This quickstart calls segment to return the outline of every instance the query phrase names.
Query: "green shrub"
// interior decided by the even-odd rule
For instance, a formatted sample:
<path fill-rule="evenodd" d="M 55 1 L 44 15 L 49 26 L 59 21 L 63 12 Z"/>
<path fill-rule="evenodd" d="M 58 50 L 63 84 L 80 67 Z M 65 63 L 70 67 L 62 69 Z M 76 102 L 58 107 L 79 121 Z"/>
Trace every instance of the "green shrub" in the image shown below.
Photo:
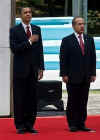
<path fill-rule="evenodd" d="M 89 10 L 88 13 L 88 34 L 92 36 L 100 36 L 100 11 L 95 11 Z"/>

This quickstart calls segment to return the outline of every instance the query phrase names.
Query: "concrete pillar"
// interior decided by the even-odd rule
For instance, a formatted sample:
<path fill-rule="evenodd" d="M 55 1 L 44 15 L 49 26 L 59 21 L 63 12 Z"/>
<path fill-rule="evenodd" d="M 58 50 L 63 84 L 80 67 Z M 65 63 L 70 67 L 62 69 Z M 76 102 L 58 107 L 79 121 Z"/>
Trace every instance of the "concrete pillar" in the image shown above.
<path fill-rule="evenodd" d="M 72 0 L 72 15 L 73 17 L 77 16 L 81 16 L 82 14 L 82 0 Z"/>
<path fill-rule="evenodd" d="M 88 0 L 72 0 L 72 15 L 73 17 L 77 16 L 81 16 L 84 17 L 86 25 L 85 26 L 85 32 L 87 32 L 87 21 L 88 7 Z"/>
<path fill-rule="evenodd" d="M 88 18 L 87 20 L 88 14 L 88 0 L 83 0 L 83 16 L 85 20 L 85 24 L 86 22 L 85 27 L 85 31 L 87 34 L 87 22 Z"/>
<path fill-rule="evenodd" d="M 9 31 L 11 20 L 11 0 L 3 0 L 2 2 L 1 0 L 0 7 L 0 116 L 9 116 L 10 114 L 10 57 L 9 40 Z"/>
<path fill-rule="evenodd" d="M 68 0 L 65 0 L 65 5 L 64 16 L 68 16 Z"/>

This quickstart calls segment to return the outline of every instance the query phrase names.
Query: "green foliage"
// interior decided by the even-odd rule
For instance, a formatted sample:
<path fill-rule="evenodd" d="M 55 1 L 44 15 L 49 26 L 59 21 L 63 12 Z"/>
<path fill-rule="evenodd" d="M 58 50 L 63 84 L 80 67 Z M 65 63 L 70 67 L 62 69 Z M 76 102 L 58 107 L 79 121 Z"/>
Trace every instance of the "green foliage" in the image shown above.
<path fill-rule="evenodd" d="M 22 0 L 17 2 L 16 1 L 16 6 L 19 7 L 23 7 L 27 6 L 31 7 L 35 4 L 34 0 Z"/>
<path fill-rule="evenodd" d="M 33 17 L 41 17 L 56 16 L 54 17 L 59 16 L 64 16 L 64 8 L 65 7 L 61 6 L 61 2 L 58 6 L 57 3 L 59 1 L 56 1 L 56 3 L 52 5 L 53 4 L 49 1 L 48 0 L 48 4 L 43 3 L 42 4 L 43 0 L 19 0 L 21 1 L 17 1 L 16 4 L 16 17 L 19 17 L 20 15 L 20 7 L 25 7 L 27 6 L 32 8 L 32 13 Z M 89 10 L 88 13 L 88 26 L 87 24 L 88 29 L 87 30 L 89 35 L 92 36 L 100 36 L 100 11 L 94 10 Z"/>
<path fill-rule="evenodd" d="M 88 34 L 90 34 L 92 36 L 100 36 L 100 11 L 96 11 L 90 10 L 88 12 Z"/>

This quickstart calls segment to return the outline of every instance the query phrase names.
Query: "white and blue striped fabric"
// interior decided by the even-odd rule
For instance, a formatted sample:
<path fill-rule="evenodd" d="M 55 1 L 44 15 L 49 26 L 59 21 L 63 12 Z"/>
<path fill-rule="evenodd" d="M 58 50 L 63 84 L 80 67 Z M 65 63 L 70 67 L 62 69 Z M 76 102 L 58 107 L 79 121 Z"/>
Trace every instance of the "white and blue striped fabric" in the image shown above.
<path fill-rule="evenodd" d="M 47 17 L 49 18 L 32 18 L 32 19 L 31 23 L 34 24 L 39 25 L 41 28 L 42 37 L 43 41 L 44 61 L 45 59 L 45 69 L 48 70 L 59 70 L 59 56 L 60 46 L 62 38 L 72 33 L 73 33 L 72 24 L 71 24 L 73 17 L 55 17 L 51 18 Z M 100 69 L 100 37 L 94 37 L 95 44 L 96 48 L 96 56 L 97 54 L 96 67 L 98 69 Z M 16 24 L 18 24 L 22 21 L 21 20 L 20 18 L 16 18 Z"/>
<path fill-rule="evenodd" d="M 41 30 L 43 42 L 43 49 L 44 53 L 45 69 L 44 76 L 43 80 L 61 80 L 61 78 L 59 76 L 59 54 L 61 42 L 62 38 L 72 33 L 73 33 L 72 24 L 71 25 L 73 17 L 55 17 L 51 18 L 51 17 L 49 18 L 32 18 L 32 19 L 31 23 L 37 25 L 41 27 Z M 99 86 L 100 80 L 98 81 L 98 79 L 100 79 L 100 47 L 100 37 L 94 37 L 95 44 L 96 48 L 96 64 L 97 74 L 99 78 L 95 81 L 97 81 L 95 87 L 93 86 L 93 90 L 96 87 L 97 89 Z M 17 18 L 16 20 L 16 24 L 19 24 L 21 20 L 19 19 L 21 18 Z"/>
<path fill-rule="evenodd" d="M 44 51 L 44 55 L 45 65 L 46 70 L 59 70 L 59 54 L 60 48 L 61 40 L 50 40 L 48 41 L 43 41 L 43 43 L 44 49 L 43 47 Z M 96 69 L 100 69 L 100 37 L 94 37 L 95 44 L 96 48 Z"/>

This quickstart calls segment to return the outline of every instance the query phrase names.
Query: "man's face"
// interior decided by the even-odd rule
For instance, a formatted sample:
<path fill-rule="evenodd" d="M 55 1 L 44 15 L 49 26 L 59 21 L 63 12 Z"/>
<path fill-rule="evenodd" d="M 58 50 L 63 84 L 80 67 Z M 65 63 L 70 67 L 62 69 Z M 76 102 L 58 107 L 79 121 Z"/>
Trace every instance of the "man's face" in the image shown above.
<path fill-rule="evenodd" d="M 27 24 L 29 23 L 32 17 L 32 12 L 30 8 L 23 8 L 21 14 L 22 21 Z"/>
<path fill-rule="evenodd" d="M 79 34 L 83 33 L 84 31 L 84 24 L 85 26 L 84 19 L 82 18 L 78 18 L 75 20 L 75 24 L 73 26 L 74 30 Z"/>

